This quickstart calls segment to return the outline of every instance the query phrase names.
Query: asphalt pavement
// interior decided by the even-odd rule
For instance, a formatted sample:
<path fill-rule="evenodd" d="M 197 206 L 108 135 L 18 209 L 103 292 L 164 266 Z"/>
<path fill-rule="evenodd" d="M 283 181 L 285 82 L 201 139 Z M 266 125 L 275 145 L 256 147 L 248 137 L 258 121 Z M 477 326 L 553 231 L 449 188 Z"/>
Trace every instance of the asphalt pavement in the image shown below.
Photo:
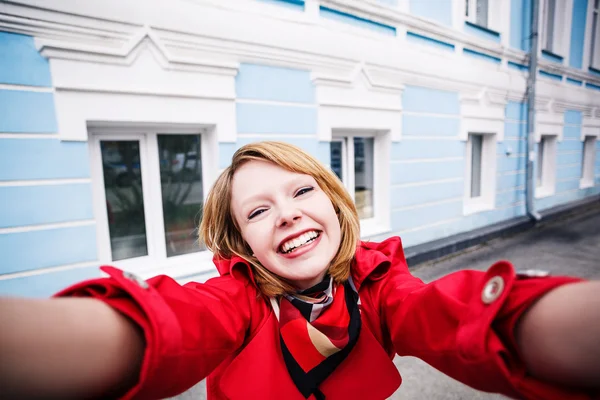
<path fill-rule="evenodd" d="M 423 280 L 429 282 L 456 271 L 464 269 L 485 270 L 498 260 L 507 260 L 513 263 L 516 269 L 539 269 L 546 270 L 555 275 L 570 275 L 590 279 L 600 279 L 600 203 L 589 205 L 575 214 L 546 223 L 542 222 L 536 227 L 508 238 L 500 238 L 438 260 L 411 267 L 411 272 Z M 396 357 L 395 362 L 403 378 L 402 386 L 393 394 L 392 399 L 416 399 L 447 400 L 468 399 L 479 400 L 506 399 L 504 396 L 477 391 L 448 377 L 415 357 Z M 175 399 L 206 399 L 204 382 L 201 382 L 192 389 Z"/>

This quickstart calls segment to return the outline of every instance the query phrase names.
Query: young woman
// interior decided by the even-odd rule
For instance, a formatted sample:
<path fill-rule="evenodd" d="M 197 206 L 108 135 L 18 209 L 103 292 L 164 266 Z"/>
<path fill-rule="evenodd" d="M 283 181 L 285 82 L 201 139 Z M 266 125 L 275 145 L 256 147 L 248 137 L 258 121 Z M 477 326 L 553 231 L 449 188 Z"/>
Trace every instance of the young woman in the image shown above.
<path fill-rule="evenodd" d="M 0 302 L 0 387 L 7 398 L 162 398 L 179 394 L 206 377 L 209 399 L 386 399 L 398 388 L 402 380 L 391 360 L 395 354 L 417 356 L 443 372 L 475 388 L 519 398 L 542 399 L 584 399 L 599 394 L 600 379 L 600 284 L 567 277 L 529 277 L 516 275 L 509 262 L 498 262 L 486 272 L 462 270 L 426 285 L 409 274 L 399 237 L 379 243 L 360 242 L 358 217 L 352 201 L 337 178 L 312 157 L 288 143 L 264 142 L 244 146 L 235 153 L 231 166 L 220 175 L 206 201 L 200 236 L 212 252 L 221 276 L 204 283 L 181 286 L 164 275 L 146 281 L 111 267 L 102 268 L 110 277 L 82 282 L 63 291 L 52 301 L 4 299 Z"/>

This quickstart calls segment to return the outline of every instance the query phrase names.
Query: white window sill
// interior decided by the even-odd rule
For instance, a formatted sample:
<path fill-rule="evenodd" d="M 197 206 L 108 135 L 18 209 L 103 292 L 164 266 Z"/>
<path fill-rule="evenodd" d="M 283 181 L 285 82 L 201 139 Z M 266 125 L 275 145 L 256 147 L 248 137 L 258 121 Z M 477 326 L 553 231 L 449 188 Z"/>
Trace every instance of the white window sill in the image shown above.
<path fill-rule="evenodd" d="M 209 251 L 202 251 L 200 252 L 177 256 L 159 260 L 148 256 L 131 259 L 108 262 L 104 263 L 134 274 L 146 279 L 159 275 L 167 275 L 177 280 L 198 275 L 207 275 L 207 278 L 213 272 L 217 272 L 216 268 L 212 260 L 214 255 Z"/>
<path fill-rule="evenodd" d="M 369 237 L 391 232 L 390 226 L 379 221 L 374 218 L 370 219 L 362 220 L 360 222 L 360 234 L 362 240 Z"/>
<path fill-rule="evenodd" d="M 493 202 L 474 199 L 464 199 L 463 215 L 468 215 L 475 214 L 481 212 L 492 210 L 494 209 L 494 204 Z"/>
<path fill-rule="evenodd" d="M 580 189 L 584 189 L 594 187 L 594 180 L 587 180 L 581 179 L 580 182 Z"/>
<path fill-rule="evenodd" d="M 537 187 L 535 190 L 535 197 L 536 199 L 543 198 L 551 196 L 555 194 L 555 192 L 554 188 L 544 187 Z"/>

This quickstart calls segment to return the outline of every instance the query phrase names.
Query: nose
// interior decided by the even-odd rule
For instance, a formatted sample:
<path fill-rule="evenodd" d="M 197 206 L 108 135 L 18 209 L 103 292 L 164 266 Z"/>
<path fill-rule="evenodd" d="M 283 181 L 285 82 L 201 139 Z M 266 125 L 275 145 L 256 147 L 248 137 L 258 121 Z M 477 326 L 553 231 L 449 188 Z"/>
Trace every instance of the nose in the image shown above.
<path fill-rule="evenodd" d="M 299 220 L 302 216 L 302 212 L 296 207 L 292 205 L 287 205 L 280 208 L 280 213 L 276 223 L 278 227 L 286 227 L 292 225 Z"/>

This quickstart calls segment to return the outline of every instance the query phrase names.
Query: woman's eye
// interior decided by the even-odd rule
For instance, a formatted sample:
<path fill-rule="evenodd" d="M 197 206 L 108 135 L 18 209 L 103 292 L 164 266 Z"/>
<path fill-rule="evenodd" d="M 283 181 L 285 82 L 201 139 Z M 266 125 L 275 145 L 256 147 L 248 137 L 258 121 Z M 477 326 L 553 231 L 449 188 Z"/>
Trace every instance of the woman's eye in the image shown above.
<path fill-rule="evenodd" d="M 265 209 L 260 209 L 251 213 L 248 218 L 249 220 L 254 218 L 255 217 L 259 215 L 265 211 L 267 210 Z"/>
<path fill-rule="evenodd" d="M 315 188 L 311 187 L 306 187 L 299 190 L 298 191 L 295 196 L 296 197 L 297 197 L 313 190 Z"/>

